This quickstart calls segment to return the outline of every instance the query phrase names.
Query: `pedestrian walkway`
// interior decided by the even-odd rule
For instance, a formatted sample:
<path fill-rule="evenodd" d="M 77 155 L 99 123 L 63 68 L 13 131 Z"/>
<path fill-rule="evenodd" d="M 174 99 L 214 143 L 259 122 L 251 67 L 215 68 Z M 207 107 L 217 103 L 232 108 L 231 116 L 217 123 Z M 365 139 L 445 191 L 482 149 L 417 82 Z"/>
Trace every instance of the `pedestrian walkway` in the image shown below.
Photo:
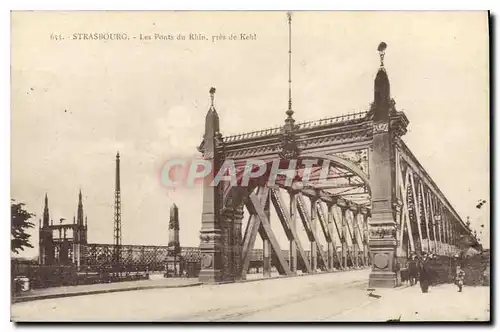
<path fill-rule="evenodd" d="M 37 300 L 55 298 L 75 296 L 117 292 L 124 291 L 129 291 L 146 289 L 165 288 L 175 288 L 201 285 L 197 278 L 160 278 L 162 279 L 150 280 L 143 280 L 119 282 L 87 285 L 69 286 L 55 287 L 40 289 L 36 289 L 16 295 L 11 299 L 13 303 Z"/>
<path fill-rule="evenodd" d="M 373 292 L 374 295 L 381 295 L 379 299 L 374 298 L 349 311 L 326 319 L 333 321 L 401 321 L 405 322 L 414 321 L 490 321 L 490 287 L 481 286 L 473 287 L 464 287 L 463 292 L 459 292 L 454 284 L 444 284 L 437 286 L 431 287 L 428 293 L 422 293 L 418 285 L 396 289 L 378 289 Z"/>

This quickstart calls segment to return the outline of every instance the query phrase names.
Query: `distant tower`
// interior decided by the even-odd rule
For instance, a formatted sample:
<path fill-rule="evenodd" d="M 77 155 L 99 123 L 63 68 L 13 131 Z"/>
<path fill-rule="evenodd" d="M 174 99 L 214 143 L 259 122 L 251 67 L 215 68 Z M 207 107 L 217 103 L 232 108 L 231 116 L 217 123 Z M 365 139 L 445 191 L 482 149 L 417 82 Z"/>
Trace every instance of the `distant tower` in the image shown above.
<path fill-rule="evenodd" d="M 83 208 L 82 195 L 81 188 L 79 192 L 79 197 L 77 211 L 77 224 L 83 226 Z"/>
<path fill-rule="evenodd" d="M 50 220 L 48 204 L 48 197 L 46 193 L 45 196 L 44 206 L 43 219 L 43 226 L 44 228 L 49 226 L 49 220 Z"/>
<path fill-rule="evenodd" d="M 120 156 L 118 151 L 116 158 L 116 162 L 115 195 L 114 218 L 114 244 L 115 246 L 114 259 L 117 264 L 120 260 L 120 250 L 122 241 L 121 237 L 122 235 L 121 229 L 122 231 L 121 218 L 121 200 L 120 177 Z"/>
<path fill-rule="evenodd" d="M 48 204 L 48 198 L 46 193 L 45 196 L 43 216 L 39 236 L 39 263 L 42 265 L 51 265 L 53 261 L 54 252 L 53 243 L 52 229 L 50 228 L 49 221 L 50 220 Z"/>
<path fill-rule="evenodd" d="M 78 266 L 80 266 L 81 256 L 81 245 L 87 243 L 87 232 L 86 225 L 84 225 L 84 214 L 83 207 L 82 194 L 81 189 L 79 192 L 78 201 L 76 222 L 74 228 L 74 235 L 73 246 L 74 258 L 73 262 Z"/>
<path fill-rule="evenodd" d="M 83 206 L 82 193 L 80 189 L 79 194 L 79 198 L 77 210 L 77 216 L 76 221 L 78 233 L 78 239 L 81 244 L 86 244 L 87 242 L 87 232 L 86 217 L 84 223 L 84 213 Z"/>

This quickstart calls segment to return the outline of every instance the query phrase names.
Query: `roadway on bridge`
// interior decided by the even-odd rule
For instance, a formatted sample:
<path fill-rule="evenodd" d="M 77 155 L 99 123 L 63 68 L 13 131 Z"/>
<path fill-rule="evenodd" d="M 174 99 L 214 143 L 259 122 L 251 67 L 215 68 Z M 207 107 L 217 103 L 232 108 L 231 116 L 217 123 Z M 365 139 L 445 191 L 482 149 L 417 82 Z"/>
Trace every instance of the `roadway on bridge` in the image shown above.
<path fill-rule="evenodd" d="M 263 280 L 242 283 L 213 286 L 205 285 L 187 288 L 155 289 L 42 300 L 13 304 L 11 313 L 13 321 L 381 321 L 402 317 L 401 320 L 416 320 L 439 319 L 439 312 L 444 312 L 445 320 L 489 320 L 489 287 L 475 287 L 465 288 L 464 293 L 458 293 L 453 285 L 445 285 L 432 288 L 429 294 L 422 294 L 417 287 L 411 287 L 395 289 L 381 289 L 376 291 L 380 298 L 370 297 L 366 290 L 369 270 L 355 270 L 353 271 L 279 279 Z M 471 297 L 476 303 L 470 302 Z"/>

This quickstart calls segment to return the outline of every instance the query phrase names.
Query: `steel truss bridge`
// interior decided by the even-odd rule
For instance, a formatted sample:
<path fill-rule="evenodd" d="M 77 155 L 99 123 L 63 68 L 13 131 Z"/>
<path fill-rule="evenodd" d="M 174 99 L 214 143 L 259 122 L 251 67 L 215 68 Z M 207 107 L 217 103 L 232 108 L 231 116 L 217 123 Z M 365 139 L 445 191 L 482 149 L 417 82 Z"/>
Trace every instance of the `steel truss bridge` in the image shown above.
<path fill-rule="evenodd" d="M 200 280 L 207 283 L 230 282 L 245 279 L 257 235 L 261 237 L 263 245 L 264 276 L 269 275 L 273 253 L 278 271 L 283 275 L 293 275 L 297 273 L 299 262 L 303 272 L 312 273 L 366 264 L 370 264 L 372 271 L 369 282 L 372 287 L 393 287 L 399 284 L 399 267 L 404 266 L 410 253 L 432 252 L 441 257 L 451 257 L 467 246 L 477 245 L 477 240 L 439 188 L 403 141 L 409 122 L 404 112 L 397 110 L 395 101 L 391 98 L 389 79 L 382 61 L 374 82 L 374 99 L 369 110 L 352 114 L 295 124 L 290 101 L 284 126 L 224 137 L 219 126 L 219 116 L 213 104 L 215 89 L 211 89 L 212 104 L 207 112 L 204 136 L 199 148 L 204 158 L 213 164 L 213 176 L 230 159 L 237 166 L 238 182 L 249 161 L 258 159 L 270 164 L 279 159 L 281 169 L 289 167 L 294 159 L 298 165 L 314 161 L 310 180 L 305 186 L 300 180 L 289 183 L 278 180 L 275 186 L 267 186 L 267 174 L 250 182 L 248 186 L 232 185 L 228 180 L 215 187 L 204 185 L 202 223 L 200 234 L 201 263 Z M 282 252 L 273 228 L 281 226 L 289 242 L 287 253 Z M 309 239 L 303 244 L 299 238 L 297 224 L 299 219 Z M 279 223 L 270 220 L 270 208 L 278 215 Z M 242 230 L 244 211 L 249 215 L 246 230 Z M 320 243 L 320 232 L 326 241 L 327 247 L 325 252 Z M 326 166 L 326 177 L 318 176 Z M 298 169 L 294 174 L 296 178 L 303 169 Z M 307 256 L 306 247 L 312 253 Z"/>

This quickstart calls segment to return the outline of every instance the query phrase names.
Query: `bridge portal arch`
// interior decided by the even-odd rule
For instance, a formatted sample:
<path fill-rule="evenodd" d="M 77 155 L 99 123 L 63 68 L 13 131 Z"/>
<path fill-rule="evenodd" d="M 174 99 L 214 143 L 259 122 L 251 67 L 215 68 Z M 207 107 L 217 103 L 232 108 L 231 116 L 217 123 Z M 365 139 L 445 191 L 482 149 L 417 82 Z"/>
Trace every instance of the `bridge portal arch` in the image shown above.
<path fill-rule="evenodd" d="M 204 282 L 233 281 L 241 276 L 246 267 L 249 251 L 256 236 L 260 235 L 264 241 L 264 258 L 270 260 L 271 252 L 275 253 L 279 272 L 288 275 L 296 273 L 297 259 L 302 259 L 306 272 L 315 273 L 318 268 L 333 269 L 335 264 L 343 269 L 361 264 L 371 266 L 369 285 L 373 287 L 393 287 L 398 285 L 398 261 L 407 249 L 403 246 L 408 238 L 412 248 L 419 252 L 432 251 L 440 255 L 450 255 L 457 251 L 457 238 L 464 237 L 472 238 L 470 228 L 464 223 L 430 177 L 402 141 L 409 122 L 404 113 L 396 109 L 395 102 L 390 95 L 390 82 L 382 60 L 374 81 L 374 100 L 368 111 L 296 124 L 290 106 L 283 126 L 223 138 L 220 130 L 219 117 L 213 104 L 215 89 L 211 89 L 212 104 L 206 116 L 204 138 L 198 150 L 214 165 L 213 177 L 225 160 L 231 159 L 241 163 L 247 160 L 261 158 L 268 163 L 276 158 L 285 163 L 296 158 L 303 161 L 316 159 L 322 164 L 328 161 L 338 174 L 329 174 L 327 180 L 301 187 L 277 183 L 277 187 L 285 189 L 291 194 L 288 208 L 278 189 L 265 185 L 265 176 L 255 179 L 246 188 L 222 183 L 217 186 L 205 185 L 203 189 L 203 205 L 200 249 L 202 254 L 200 280 Z M 269 223 L 269 210 L 272 203 L 290 242 L 288 261 L 277 244 Z M 368 150 L 367 168 L 362 168 L 351 160 L 341 157 L 342 152 Z M 307 234 L 310 250 L 299 242 L 294 221 L 299 218 Z M 249 211 L 251 221 L 243 236 L 241 227 L 244 207 Z M 320 227 L 329 246 L 326 251 L 320 246 L 317 231 Z M 308 207 L 305 198 L 311 201 Z"/>

